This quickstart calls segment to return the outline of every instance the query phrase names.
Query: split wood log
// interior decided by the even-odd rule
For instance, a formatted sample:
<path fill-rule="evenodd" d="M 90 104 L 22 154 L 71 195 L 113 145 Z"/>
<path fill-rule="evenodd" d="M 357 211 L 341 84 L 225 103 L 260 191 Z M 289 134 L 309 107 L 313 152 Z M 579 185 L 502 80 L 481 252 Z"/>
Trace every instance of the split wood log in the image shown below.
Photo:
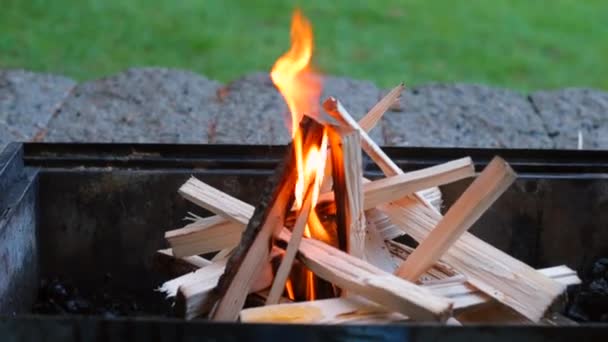
<path fill-rule="evenodd" d="M 368 133 L 372 128 L 376 126 L 379 121 L 385 113 L 387 111 L 401 98 L 401 94 L 405 87 L 403 83 L 401 83 L 394 88 L 375 105 L 368 112 L 363 118 L 359 120 L 359 126 Z"/>
<path fill-rule="evenodd" d="M 388 109 L 398 101 L 404 88 L 403 82 L 393 89 L 381 100 L 375 105 L 372 108 L 364 117 L 359 120 L 358 124 L 361 128 L 363 130 L 368 133 L 374 128 Z M 442 197 L 441 192 L 437 186 L 417 192 L 417 195 L 423 198 L 428 203 L 434 206 L 438 211 L 441 209 L 442 201 Z"/>
<path fill-rule="evenodd" d="M 421 277 L 421 283 L 426 283 L 449 278 L 453 278 L 459 275 L 451 266 L 439 260 Z M 414 248 L 405 245 L 395 241 L 386 240 L 385 242 L 391 254 L 399 265 L 403 263 L 413 252 Z"/>
<path fill-rule="evenodd" d="M 466 157 L 423 169 L 400 174 L 366 183 L 363 186 L 365 190 L 365 209 L 375 208 L 377 205 L 395 200 L 400 199 L 414 193 L 434 186 L 445 185 L 466 178 L 473 177 L 475 173 L 474 165 L 470 157 Z"/>
<path fill-rule="evenodd" d="M 203 314 L 204 303 L 217 285 L 220 278 L 225 271 L 227 259 L 211 264 L 211 265 L 180 277 L 176 278 L 164 283 L 159 290 L 164 293 L 169 297 L 176 296 L 176 302 L 175 309 L 177 314 L 187 319 L 191 319 L 199 316 Z M 273 270 L 270 262 L 267 262 L 256 275 L 255 279 L 252 283 L 246 294 L 260 291 L 267 288 L 271 285 L 273 277 Z"/>
<path fill-rule="evenodd" d="M 278 323 L 282 322 L 316 324 L 363 323 L 388 323 L 409 320 L 407 316 L 393 312 L 387 308 L 358 296 L 351 297 L 282 304 L 241 310 L 241 321 L 252 323 Z M 440 285 L 424 286 L 437 294 L 454 301 L 454 309 L 464 313 L 475 307 L 491 302 L 496 302 L 492 298 L 485 295 L 473 287 L 459 282 L 453 282 Z M 581 282 L 576 276 L 576 272 L 565 266 L 559 266 L 537 270 L 565 285 L 573 285 Z M 457 313 L 458 318 L 462 317 Z"/>
<path fill-rule="evenodd" d="M 307 188 L 303 203 L 298 215 L 289 241 L 284 255 L 274 278 L 266 303 L 268 305 L 277 304 L 284 290 L 286 281 L 289 275 L 291 269 L 307 224 L 313 206 L 315 181 L 313 179 Z"/>
<path fill-rule="evenodd" d="M 165 232 L 165 238 L 171 246 L 176 257 L 183 257 L 193 255 L 209 253 L 236 246 L 240 240 L 243 229 L 242 223 L 232 221 L 220 216 L 210 216 L 212 217 L 203 218 L 187 225 L 182 228 Z M 193 180 L 188 182 L 190 184 L 199 184 Z"/>
<path fill-rule="evenodd" d="M 375 225 L 376 229 L 380 235 L 385 241 L 389 241 L 401 236 L 405 234 L 402 229 L 397 227 L 394 224 L 385 213 L 379 210 L 374 209 L 366 210 L 366 215 L 368 222 L 371 222 Z"/>
<path fill-rule="evenodd" d="M 464 233 L 462 237 L 456 241 L 444 256 L 444 260 L 469 279 L 470 283 L 502 303 L 512 308 L 534 322 L 538 322 L 552 303 L 565 290 L 562 285 L 539 273 L 529 266 L 479 239 L 469 233 Z M 401 200 L 379 206 L 391 219 L 395 224 L 420 243 L 426 238 L 441 219 L 441 214 L 421 196 L 410 196 Z M 364 150 L 378 165 L 387 176 L 403 173 L 363 131 L 362 135 L 362 146 Z M 330 97 L 323 105 L 324 109 L 343 124 L 352 129 L 362 130 L 338 101 Z"/>
<path fill-rule="evenodd" d="M 336 214 L 338 229 L 339 247 L 355 257 L 362 258 L 364 253 L 365 223 L 363 208 L 362 173 L 362 167 L 360 137 L 357 131 L 343 132 L 335 128 L 329 127 L 328 133 L 332 163 L 333 192 L 337 210 Z"/>
<path fill-rule="evenodd" d="M 356 323 L 360 324 L 373 323 L 381 323 L 385 324 L 403 321 L 407 321 L 408 317 L 398 313 L 389 312 L 383 307 L 359 296 L 346 297 L 275 305 L 245 309 L 241 311 L 240 316 L 241 322 L 250 323 L 288 323 L 311 324 L 327 324 Z"/>
<path fill-rule="evenodd" d="M 517 176 L 508 164 L 501 157 L 495 157 L 456 201 L 427 237 L 401 265 L 395 274 L 400 277 L 414 282 L 439 259 L 461 235 L 467 231 L 513 182 Z"/>
<path fill-rule="evenodd" d="M 374 221 L 370 218 L 374 217 L 376 211 L 380 211 L 376 209 L 370 209 L 365 212 L 366 220 L 366 228 L 364 252 L 364 259 L 371 264 L 376 266 L 386 272 L 393 273 L 398 266 L 398 263 L 393 259 L 383 238 L 378 230 Z"/>
<path fill-rule="evenodd" d="M 320 241 L 305 238 L 301 242 L 298 257 L 307 267 L 320 277 L 354 294 L 359 295 L 384 306 L 393 311 L 404 314 L 415 320 L 446 321 L 451 315 L 451 303 L 443 298 L 436 296 L 429 291 L 419 286 L 399 278 L 376 267 L 362 260 L 349 255 Z M 290 233 L 283 229 L 279 238 L 284 241 L 288 241 Z"/>
<path fill-rule="evenodd" d="M 538 322 L 546 310 L 565 289 L 562 285 L 537 272 L 529 266 L 490 245 L 469 233 L 464 233 L 441 258 L 458 272 L 466 276 L 469 283 L 506 305 L 511 307 L 534 322 Z M 420 243 L 432 232 L 433 228 L 442 218 L 437 213 L 421 205 L 411 198 L 408 198 L 378 207 L 390 216 L 393 222 Z"/>
<path fill-rule="evenodd" d="M 240 240 L 242 232 L 246 224 L 242 223 L 252 216 L 254 208 L 244 202 L 234 198 L 192 177 L 180 189 L 180 194 L 194 203 L 212 211 L 219 207 L 225 207 L 222 216 L 213 216 L 201 219 L 183 228 L 169 231 L 165 234 L 176 254 L 183 256 L 201 254 L 235 246 Z M 373 208 L 379 204 L 397 200 L 408 194 L 432 185 L 443 185 L 472 175 L 473 165 L 470 158 L 463 158 L 458 160 L 370 182 L 363 184 L 363 209 Z M 386 239 L 391 239 L 404 234 L 401 229 L 393 229 L 384 232 L 385 225 L 377 222 L 378 229 Z M 319 202 L 334 201 L 334 192 L 319 195 Z M 386 222 L 390 227 L 394 227 L 390 222 Z M 376 211 L 376 215 L 384 215 Z M 234 242 L 233 246 L 228 244 Z"/>
<path fill-rule="evenodd" d="M 242 210 L 249 206 L 242 202 L 235 206 L 228 205 L 212 206 L 209 202 L 199 203 L 208 205 L 209 210 L 247 225 L 238 246 L 232 254 L 227 264 L 226 269 L 212 293 L 207 297 L 203 306 L 203 312 L 214 310 L 210 315 L 213 320 L 224 321 L 235 321 L 244 303 L 252 283 L 255 279 L 256 273 L 261 271 L 264 264 L 268 259 L 272 241 L 272 236 L 276 234 L 283 228 L 284 216 L 286 211 L 291 208 L 296 180 L 295 154 L 290 144 L 284 159 L 268 182 L 255 210 L 251 216 L 249 210 Z M 319 146 L 324 132 L 324 127 L 312 119 L 306 118 L 299 124 L 303 134 L 303 146 Z M 229 196 L 215 189 L 215 200 L 230 204 L 238 204 L 227 200 Z"/>

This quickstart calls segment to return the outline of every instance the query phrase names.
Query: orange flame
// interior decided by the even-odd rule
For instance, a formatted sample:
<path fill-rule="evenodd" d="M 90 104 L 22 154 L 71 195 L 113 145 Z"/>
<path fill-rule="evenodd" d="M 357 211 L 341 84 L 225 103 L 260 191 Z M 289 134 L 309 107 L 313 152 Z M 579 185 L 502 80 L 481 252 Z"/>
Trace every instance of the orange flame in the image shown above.
<path fill-rule="evenodd" d="M 311 64 L 313 45 L 313 35 L 311 23 L 296 9 L 292 19 L 291 34 L 291 48 L 275 62 L 270 75 L 272 80 L 284 98 L 289 108 L 291 115 L 291 131 L 296 162 L 297 174 L 297 180 L 295 190 L 295 200 L 297 209 L 301 208 L 307 186 L 314 180 L 313 207 L 317 201 L 322 180 L 327 156 L 327 133 L 324 134 L 321 146 L 311 146 L 307 151 L 303 151 L 302 133 L 299 128 L 299 124 L 304 114 L 314 115 L 318 112 L 319 102 L 322 86 L 320 77 L 313 71 Z M 321 239 L 328 239 L 327 234 L 316 212 L 312 210 L 305 233 L 307 237 L 315 236 Z"/>
<path fill-rule="evenodd" d="M 317 201 L 324 174 L 325 164 L 327 157 L 327 132 L 325 132 L 320 146 L 309 146 L 307 151 L 303 151 L 303 137 L 298 125 L 305 114 L 312 116 L 317 114 L 319 109 L 319 103 L 322 87 L 320 76 L 313 71 L 311 64 L 313 45 L 313 35 L 311 23 L 297 10 L 293 14 L 291 29 L 291 48 L 275 62 L 270 75 L 273 82 L 285 99 L 291 114 L 291 132 L 296 163 L 297 179 L 295 190 L 295 204 L 297 210 L 302 207 L 307 186 L 314 182 L 312 190 L 312 202 L 313 208 Z M 304 235 L 308 237 L 315 237 L 327 241 L 328 236 L 315 210 L 311 210 Z M 306 288 L 307 298 L 311 300 L 316 298 L 314 279 L 312 272 L 308 271 L 306 275 Z M 289 296 L 293 297 L 293 284 L 288 280 L 286 288 Z"/>

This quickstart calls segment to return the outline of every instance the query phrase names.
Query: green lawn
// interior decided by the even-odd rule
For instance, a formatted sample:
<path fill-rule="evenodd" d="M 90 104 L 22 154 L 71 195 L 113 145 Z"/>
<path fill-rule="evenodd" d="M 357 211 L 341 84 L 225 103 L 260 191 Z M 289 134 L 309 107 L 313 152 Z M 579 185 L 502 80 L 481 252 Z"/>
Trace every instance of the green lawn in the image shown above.
<path fill-rule="evenodd" d="M 253 70 L 268 70 L 274 61 L 288 46 L 291 12 L 298 3 L 313 23 L 316 37 L 316 64 L 323 72 L 377 81 L 381 86 L 390 86 L 402 80 L 409 84 L 445 81 L 481 82 L 521 89 L 552 88 L 566 86 L 588 86 L 608 89 L 608 0 L 371 0 L 367 1 L 325 0 L 293 1 L 145 0 L 3 0 L 0 4 L 0 68 L 17 67 L 65 74 L 83 80 L 113 73 L 132 66 L 153 65 L 191 69 L 222 81 L 228 81 Z"/>

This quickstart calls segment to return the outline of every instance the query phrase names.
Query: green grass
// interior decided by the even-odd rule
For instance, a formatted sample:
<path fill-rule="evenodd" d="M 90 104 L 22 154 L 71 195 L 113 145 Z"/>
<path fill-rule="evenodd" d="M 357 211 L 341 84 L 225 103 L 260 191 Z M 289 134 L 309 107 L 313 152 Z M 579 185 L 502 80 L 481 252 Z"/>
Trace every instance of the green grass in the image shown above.
<path fill-rule="evenodd" d="M 526 90 L 567 86 L 588 86 L 608 89 L 608 1 L 600 0 L 380 0 L 374 1 L 308 0 L 299 5 L 313 23 L 316 38 L 315 63 L 325 73 L 372 80 L 383 86 L 390 86 L 402 80 L 409 84 L 450 81 L 479 82 Z M 300 3 L 296 1 L 145 0 L 3 0 L 0 6 L 0 68 L 15 67 L 65 74 L 83 80 L 110 74 L 132 66 L 163 66 L 190 69 L 222 81 L 229 81 L 253 70 L 269 70 L 275 59 L 287 49 L 289 42 L 289 25 L 292 9 Z"/>

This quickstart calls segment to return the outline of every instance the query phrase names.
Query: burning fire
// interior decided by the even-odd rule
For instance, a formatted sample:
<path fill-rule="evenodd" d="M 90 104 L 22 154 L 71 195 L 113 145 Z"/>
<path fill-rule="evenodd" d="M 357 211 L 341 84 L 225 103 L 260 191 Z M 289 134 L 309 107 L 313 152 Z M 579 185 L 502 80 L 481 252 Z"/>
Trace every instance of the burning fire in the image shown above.
<path fill-rule="evenodd" d="M 291 114 L 291 131 L 295 153 L 298 180 L 295 189 L 295 198 L 296 208 L 300 209 L 303 203 L 307 186 L 314 181 L 313 206 L 317 201 L 320 188 L 324 173 L 325 163 L 327 156 L 327 133 L 323 135 L 321 146 L 310 146 L 307 151 L 303 151 L 303 139 L 299 124 L 304 114 L 311 115 L 318 113 L 319 101 L 322 88 L 321 79 L 311 68 L 313 41 L 312 27 L 310 22 L 297 10 L 292 17 L 291 40 L 292 44 L 290 50 L 278 59 L 274 65 L 271 74 L 272 80 L 286 101 Z M 314 236 L 320 239 L 327 239 L 327 234 L 321 223 L 319 217 L 313 209 L 309 219 L 305 234 L 308 237 Z"/>
<path fill-rule="evenodd" d="M 323 178 L 327 153 L 327 132 L 324 132 L 320 146 L 309 146 L 305 152 L 303 145 L 303 136 L 299 126 L 300 121 L 305 114 L 312 116 L 318 113 L 322 84 L 320 76 L 314 72 L 311 66 L 311 62 L 313 47 L 313 35 L 311 23 L 302 15 L 300 11 L 296 10 L 292 18 L 291 33 L 291 48 L 275 62 L 271 72 L 271 79 L 286 101 L 291 114 L 291 132 L 295 154 L 297 173 L 297 180 L 295 188 L 295 204 L 297 210 L 302 207 L 307 188 L 313 182 L 312 204 L 313 208 L 317 201 Z M 323 240 L 327 240 L 328 236 L 314 208 L 310 214 L 304 234 L 307 237 L 313 237 Z M 313 272 L 307 272 L 307 299 L 315 299 Z M 289 279 L 286 287 L 289 296 L 293 299 L 293 285 Z"/>

